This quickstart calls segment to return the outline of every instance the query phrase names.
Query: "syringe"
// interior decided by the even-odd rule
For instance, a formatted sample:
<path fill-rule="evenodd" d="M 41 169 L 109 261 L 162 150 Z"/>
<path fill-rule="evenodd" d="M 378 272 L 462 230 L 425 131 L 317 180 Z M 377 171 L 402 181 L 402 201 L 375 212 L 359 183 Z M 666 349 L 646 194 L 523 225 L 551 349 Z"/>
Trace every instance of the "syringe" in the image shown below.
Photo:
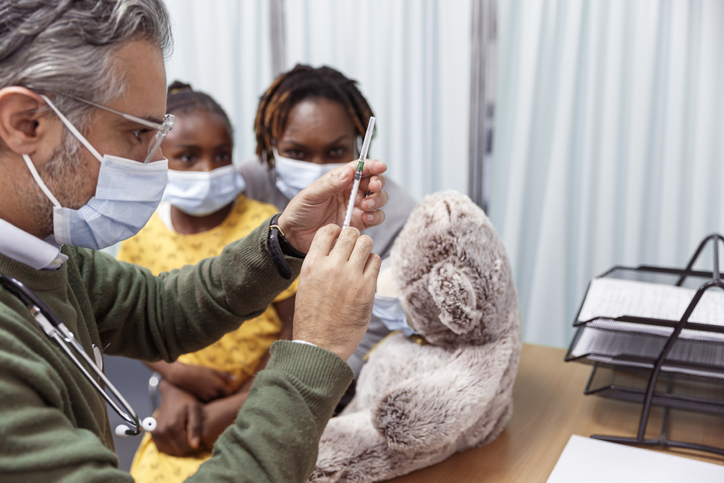
<path fill-rule="evenodd" d="M 342 229 L 349 227 L 350 225 L 352 214 L 361 178 L 364 165 L 367 155 L 376 119 L 372 116 L 369 121 L 359 158 L 353 186 L 346 212 Z"/>

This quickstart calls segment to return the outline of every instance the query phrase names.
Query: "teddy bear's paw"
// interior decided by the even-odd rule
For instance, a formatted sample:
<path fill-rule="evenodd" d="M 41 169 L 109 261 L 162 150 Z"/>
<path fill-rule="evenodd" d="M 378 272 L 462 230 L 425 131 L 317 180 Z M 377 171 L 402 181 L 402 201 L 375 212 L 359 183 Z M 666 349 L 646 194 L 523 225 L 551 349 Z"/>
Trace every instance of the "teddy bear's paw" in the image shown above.
<path fill-rule="evenodd" d="M 374 415 L 374 423 L 376 428 L 387 440 L 388 445 L 391 449 L 411 455 L 417 452 L 433 449 L 438 446 L 445 433 L 445 427 L 442 407 L 437 407 L 436 402 L 427 398 L 420 398 L 412 388 L 394 390 L 381 401 Z"/>
<path fill-rule="evenodd" d="M 369 472 L 361 471 L 362 469 L 357 467 L 351 462 L 341 469 L 339 465 L 327 466 L 323 463 L 318 463 L 310 477 L 308 482 L 321 483 L 372 483 L 380 480 L 374 477 L 374 471 Z"/>
<path fill-rule="evenodd" d="M 321 483 L 332 483 L 342 481 L 343 471 L 342 469 L 335 469 L 325 468 L 317 466 L 309 477 L 308 482 Z"/>

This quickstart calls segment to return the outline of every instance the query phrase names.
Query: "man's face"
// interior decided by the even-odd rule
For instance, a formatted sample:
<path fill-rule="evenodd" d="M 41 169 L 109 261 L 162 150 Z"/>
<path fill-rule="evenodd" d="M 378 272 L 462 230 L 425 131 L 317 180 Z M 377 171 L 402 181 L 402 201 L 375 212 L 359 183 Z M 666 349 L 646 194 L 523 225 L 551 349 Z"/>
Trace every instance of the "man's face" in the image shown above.
<path fill-rule="evenodd" d="M 166 106 L 166 80 L 164 63 L 160 48 L 150 42 L 138 40 L 129 42 L 115 53 L 113 63 L 124 85 L 124 95 L 105 106 L 115 110 L 162 123 Z M 102 155 L 108 154 L 143 162 L 156 131 L 150 131 L 143 126 L 110 112 L 92 108 L 91 120 L 84 134 L 89 143 Z M 49 187 L 63 206 L 77 209 L 88 201 L 95 193 L 100 165 L 97 159 L 85 148 L 71 150 L 63 149 L 56 152 L 57 162 L 51 164 L 75 166 L 73 170 L 60 169 L 44 178 Z M 153 160 L 163 159 L 160 149 Z M 78 144 L 72 140 L 69 144 Z"/>

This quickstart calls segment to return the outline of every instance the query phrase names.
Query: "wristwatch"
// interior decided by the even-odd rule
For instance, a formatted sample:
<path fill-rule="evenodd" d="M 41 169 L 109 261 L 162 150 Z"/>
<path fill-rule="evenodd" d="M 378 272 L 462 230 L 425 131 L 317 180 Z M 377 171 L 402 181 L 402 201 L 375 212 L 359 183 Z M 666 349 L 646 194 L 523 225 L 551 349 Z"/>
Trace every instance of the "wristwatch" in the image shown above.
<path fill-rule="evenodd" d="M 304 259 L 306 255 L 293 247 L 288 241 L 277 223 L 281 213 L 277 213 L 271 220 L 268 241 L 268 250 L 277 271 L 281 277 L 287 280 L 291 278 L 291 270 L 286 260 L 284 255 Z"/>

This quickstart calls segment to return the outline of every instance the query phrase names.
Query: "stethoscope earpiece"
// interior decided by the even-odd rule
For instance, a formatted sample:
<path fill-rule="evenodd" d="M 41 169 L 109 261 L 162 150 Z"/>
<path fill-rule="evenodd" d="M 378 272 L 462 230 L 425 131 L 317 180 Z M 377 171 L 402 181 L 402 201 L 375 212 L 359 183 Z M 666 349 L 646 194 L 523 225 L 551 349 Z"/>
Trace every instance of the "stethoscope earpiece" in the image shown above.
<path fill-rule="evenodd" d="M 147 417 L 141 422 L 141 426 L 144 430 L 148 432 L 152 432 L 156 429 L 157 425 L 157 421 L 152 417 Z"/>
<path fill-rule="evenodd" d="M 132 431 L 126 424 L 120 424 L 115 429 L 115 435 L 122 438 L 131 435 L 138 435 L 140 431 L 136 432 Z M 152 432 L 156 429 L 157 425 L 157 421 L 152 417 L 148 417 L 141 421 L 139 429 L 143 428 L 142 429 L 148 432 Z"/>
<path fill-rule="evenodd" d="M 126 425 L 121 424 L 123 425 L 118 425 L 115 429 L 115 435 L 122 438 L 127 436 L 130 431 L 130 428 Z"/>

